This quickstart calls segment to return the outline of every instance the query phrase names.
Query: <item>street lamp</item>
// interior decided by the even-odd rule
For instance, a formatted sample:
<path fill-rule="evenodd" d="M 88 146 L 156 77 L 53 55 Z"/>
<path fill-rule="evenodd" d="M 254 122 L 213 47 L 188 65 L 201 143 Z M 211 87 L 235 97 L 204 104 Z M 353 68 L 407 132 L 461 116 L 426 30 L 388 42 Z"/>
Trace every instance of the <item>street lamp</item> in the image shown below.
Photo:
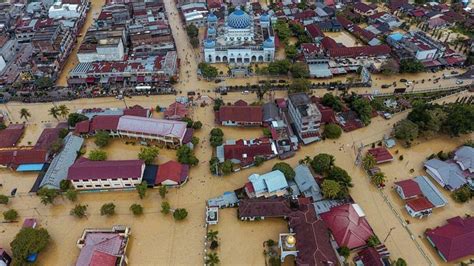
<path fill-rule="evenodd" d="M 394 231 L 395 227 L 393 227 L 391 228 L 390 229 L 388 233 L 383 242 L 384 244 L 386 241 L 390 235 L 393 229 Z"/>

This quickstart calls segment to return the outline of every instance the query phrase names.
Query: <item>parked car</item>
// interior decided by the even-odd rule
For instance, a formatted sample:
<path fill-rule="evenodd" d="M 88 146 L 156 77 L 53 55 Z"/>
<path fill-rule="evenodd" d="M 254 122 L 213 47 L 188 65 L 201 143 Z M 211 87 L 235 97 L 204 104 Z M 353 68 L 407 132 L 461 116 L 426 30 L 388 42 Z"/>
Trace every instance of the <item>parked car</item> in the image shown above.
<path fill-rule="evenodd" d="M 246 90 L 241 92 L 243 93 L 241 94 L 246 95 L 250 93 L 248 92 L 250 91 Z"/>
<path fill-rule="evenodd" d="M 216 78 L 215 83 L 219 83 L 223 81 L 221 79 L 217 79 Z"/>
<path fill-rule="evenodd" d="M 383 116 L 386 120 L 388 120 L 392 118 L 392 114 L 388 113 L 389 112 L 385 112 L 384 111 Z"/>
<path fill-rule="evenodd" d="M 383 89 L 385 89 L 390 87 L 390 85 L 385 84 L 380 87 Z"/>
<path fill-rule="evenodd" d="M 457 75 L 459 73 L 456 71 L 451 71 L 452 76 L 453 75 Z"/>
<path fill-rule="evenodd" d="M 458 85 L 460 85 L 464 83 L 462 80 L 457 80 L 456 83 Z"/>
<path fill-rule="evenodd" d="M 407 82 L 407 80 L 405 79 L 400 79 L 400 82 Z"/>

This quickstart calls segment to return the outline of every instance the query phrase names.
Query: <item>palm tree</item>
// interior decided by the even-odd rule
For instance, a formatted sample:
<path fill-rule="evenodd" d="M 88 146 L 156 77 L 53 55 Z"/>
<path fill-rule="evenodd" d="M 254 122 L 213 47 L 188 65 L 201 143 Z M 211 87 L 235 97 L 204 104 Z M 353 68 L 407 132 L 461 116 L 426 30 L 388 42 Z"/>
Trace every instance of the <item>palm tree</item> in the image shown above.
<path fill-rule="evenodd" d="M 217 240 L 218 232 L 219 231 L 210 230 L 207 234 L 207 240 L 212 241 Z"/>
<path fill-rule="evenodd" d="M 208 256 L 207 257 L 205 261 L 205 264 L 210 266 L 214 266 L 219 264 L 220 262 L 220 260 L 217 254 L 215 253 L 210 253 L 206 255 Z"/>
<path fill-rule="evenodd" d="M 300 160 L 299 163 L 299 164 L 303 164 L 308 165 L 310 164 L 312 160 L 310 156 L 305 156 L 305 158 Z"/>
<path fill-rule="evenodd" d="M 49 109 L 49 115 L 53 116 L 55 119 L 59 120 L 58 118 L 60 114 L 60 112 L 58 108 L 59 107 L 54 106 L 53 107 Z"/>
<path fill-rule="evenodd" d="M 31 117 L 31 115 L 28 109 L 24 108 L 23 107 L 20 111 L 20 118 L 25 118 L 23 119 L 28 120 L 29 117 Z"/>
<path fill-rule="evenodd" d="M 376 161 L 373 155 L 369 154 L 367 154 L 362 160 L 363 169 L 368 170 L 372 168 L 376 165 Z"/>
<path fill-rule="evenodd" d="M 69 109 L 66 105 L 61 105 L 58 107 L 59 115 L 64 118 L 68 116 L 70 110 Z"/>
<path fill-rule="evenodd" d="M 371 179 L 372 183 L 378 187 L 379 187 L 385 183 L 386 178 L 384 173 L 383 172 L 379 172 L 375 174 L 371 177 Z"/>

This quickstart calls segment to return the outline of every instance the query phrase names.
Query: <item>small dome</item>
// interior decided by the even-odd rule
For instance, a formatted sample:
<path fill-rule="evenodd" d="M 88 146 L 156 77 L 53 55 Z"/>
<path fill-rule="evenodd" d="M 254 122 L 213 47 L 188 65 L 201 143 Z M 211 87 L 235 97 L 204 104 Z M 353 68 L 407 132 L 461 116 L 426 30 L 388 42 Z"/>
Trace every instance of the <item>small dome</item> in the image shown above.
<path fill-rule="evenodd" d="M 213 27 L 209 27 L 207 31 L 208 34 L 215 34 L 216 33 L 216 29 Z"/>
<path fill-rule="evenodd" d="M 274 42 L 273 37 L 269 37 L 263 44 L 264 47 L 267 48 L 273 48 L 274 46 Z"/>
<path fill-rule="evenodd" d="M 264 13 L 260 15 L 260 21 L 263 22 L 268 22 L 270 20 L 270 16 L 268 14 Z"/>
<path fill-rule="evenodd" d="M 204 42 L 204 47 L 207 48 L 211 48 L 215 47 L 215 41 L 210 39 L 206 39 Z"/>
<path fill-rule="evenodd" d="M 286 240 L 287 244 L 292 245 L 294 245 L 296 242 L 296 240 L 294 236 L 291 235 L 287 237 Z"/>
<path fill-rule="evenodd" d="M 251 24 L 251 19 L 249 15 L 245 12 L 239 9 L 237 9 L 229 15 L 227 21 L 228 26 L 232 28 L 242 29 L 244 28 L 248 28 Z"/>
<path fill-rule="evenodd" d="M 208 19 L 207 17 L 208 22 L 217 22 L 217 17 L 212 11 L 210 14 L 209 12 Z"/>

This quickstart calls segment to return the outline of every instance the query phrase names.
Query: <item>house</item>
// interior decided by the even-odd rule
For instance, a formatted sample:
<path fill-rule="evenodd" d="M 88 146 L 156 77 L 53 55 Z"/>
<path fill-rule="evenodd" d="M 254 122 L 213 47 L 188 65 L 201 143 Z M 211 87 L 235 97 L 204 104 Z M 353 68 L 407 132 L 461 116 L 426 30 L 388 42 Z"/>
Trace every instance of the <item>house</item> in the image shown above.
<path fill-rule="evenodd" d="M 288 108 L 290 118 L 292 121 L 292 125 L 296 130 L 296 132 L 304 144 L 308 144 L 312 142 L 316 141 L 320 139 L 320 128 L 322 116 L 316 104 L 314 104 L 306 93 L 295 93 L 289 95 Z"/>
<path fill-rule="evenodd" d="M 378 148 L 373 148 L 368 150 L 368 154 L 372 155 L 375 159 L 377 164 L 379 164 L 392 161 L 393 159 L 393 157 L 387 149 L 383 147 L 376 147 Z"/>
<path fill-rule="evenodd" d="M 7 148 L 16 146 L 17 143 L 23 135 L 25 128 L 26 127 L 22 124 L 10 124 L 8 127 L 0 131 L 0 148 Z"/>
<path fill-rule="evenodd" d="M 9 265 L 11 264 L 12 260 L 11 256 L 7 253 L 5 249 L 1 248 L 0 249 L 0 265 L 10 266 Z"/>
<path fill-rule="evenodd" d="M 266 198 L 248 199 L 244 199 L 239 202 L 238 211 L 238 215 L 241 220 L 247 220 L 254 221 L 255 219 L 276 218 L 286 218 L 291 214 L 292 210 L 288 201 L 288 200 L 282 197 L 278 197 L 274 198 Z"/>
<path fill-rule="evenodd" d="M 226 191 L 221 195 L 217 197 L 209 199 L 206 204 L 211 207 L 216 207 L 220 208 L 233 207 L 238 205 L 239 201 L 238 197 L 234 191 Z"/>
<path fill-rule="evenodd" d="M 413 179 L 419 186 L 422 192 L 423 196 L 427 198 L 435 207 L 442 207 L 448 204 L 448 202 L 444 195 L 440 192 L 438 188 L 432 183 L 428 177 L 424 176 L 418 176 Z"/>
<path fill-rule="evenodd" d="M 406 203 L 405 207 L 407 211 L 412 217 L 419 218 L 423 218 L 423 217 L 431 215 L 434 206 L 429 200 L 424 197 L 416 197 L 418 198 L 413 198 L 406 201 Z"/>
<path fill-rule="evenodd" d="M 276 157 L 278 153 L 274 142 L 267 138 L 258 138 L 260 139 L 242 140 L 242 139 L 235 141 L 231 140 L 227 140 L 224 144 L 216 148 L 216 156 L 219 160 L 220 164 L 229 159 L 232 163 L 237 164 L 244 168 L 251 166 L 255 163 L 255 158 L 260 157 L 266 160 Z"/>
<path fill-rule="evenodd" d="M 447 225 L 439 226 L 433 229 L 426 229 L 425 235 L 428 241 L 436 250 L 441 257 L 446 262 L 452 262 L 465 257 L 474 255 L 474 217 L 470 217 L 462 218 L 458 216 L 447 220 Z"/>
<path fill-rule="evenodd" d="M 474 147 L 464 146 L 455 151 L 455 154 L 454 159 L 463 171 L 469 171 L 470 174 L 474 173 Z"/>
<path fill-rule="evenodd" d="M 179 186 L 183 184 L 188 180 L 189 174 L 189 165 L 170 160 L 170 161 L 160 165 L 156 174 L 155 185 L 174 186 Z"/>
<path fill-rule="evenodd" d="M 263 110 L 263 122 L 268 123 L 272 122 L 273 121 L 280 120 L 280 116 L 278 108 L 276 104 L 272 102 L 267 102 L 269 103 L 266 103 L 262 106 Z"/>
<path fill-rule="evenodd" d="M 170 120 L 178 120 L 180 121 L 187 117 L 188 117 L 188 111 L 186 105 L 182 103 L 176 102 L 175 102 L 168 106 L 164 113 L 164 118 Z"/>
<path fill-rule="evenodd" d="M 264 197 L 266 198 L 276 196 L 282 196 L 288 194 L 287 190 L 289 186 L 283 173 L 278 170 L 277 170 L 261 175 L 257 174 L 253 174 L 248 177 L 249 182 L 245 186 L 245 191 L 249 198 L 255 198 Z"/>
<path fill-rule="evenodd" d="M 142 107 L 143 106 L 138 105 L 134 105 L 134 106 L 126 108 L 123 110 L 123 114 L 125 115 L 143 117 L 149 117 L 151 116 L 151 112 L 150 109 Z"/>
<path fill-rule="evenodd" d="M 218 216 L 219 208 L 217 207 L 206 207 L 206 223 L 210 225 L 216 225 L 218 222 Z"/>
<path fill-rule="evenodd" d="M 406 180 L 395 182 L 395 189 L 396 191 L 403 200 L 405 200 L 418 197 L 422 195 L 424 195 L 423 194 L 417 182 L 411 179 L 407 179 L 409 180 Z"/>
<path fill-rule="evenodd" d="M 390 254 L 389 254 L 386 249 L 382 244 L 382 247 L 368 247 L 363 249 L 357 253 L 357 257 L 356 255 L 353 260 L 355 264 L 355 265 L 362 266 L 389 266 L 391 265 L 389 257 Z"/>
<path fill-rule="evenodd" d="M 126 252 L 130 236 L 130 227 L 118 225 L 111 228 L 113 229 L 85 229 L 81 237 L 76 243 L 80 250 L 80 253 L 76 262 L 76 266 L 92 265 L 111 266 L 124 266 L 128 264 L 128 260 L 126 256 Z"/>
<path fill-rule="evenodd" d="M 347 204 L 331 208 L 329 212 L 324 213 L 320 215 L 322 219 L 328 227 L 339 247 L 345 246 L 351 249 L 361 248 L 366 246 L 366 242 L 374 233 L 368 222 L 365 218 L 365 214 L 358 204 Z"/>
<path fill-rule="evenodd" d="M 318 25 L 319 24 L 314 23 L 313 24 L 307 25 L 305 28 L 305 29 L 307 33 L 311 38 L 314 42 L 319 42 L 325 36 L 323 32 Z"/>
<path fill-rule="evenodd" d="M 308 166 L 301 164 L 294 168 L 295 176 L 294 180 L 299 190 L 305 197 L 312 198 L 312 201 L 322 200 L 323 198 L 320 188 L 315 179 Z"/>
<path fill-rule="evenodd" d="M 90 190 L 117 189 L 130 188 L 134 187 L 142 182 L 143 175 L 145 168 L 145 163 L 141 160 L 130 160 L 98 161 L 94 161 L 84 158 L 79 158 L 74 164 L 69 167 L 67 178 L 77 190 Z"/>
<path fill-rule="evenodd" d="M 356 14 L 359 14 L 367 17 L 375 14 L 376 11 L 377 10 L 364 3 L 360 2 L 354 4 L 353 9 Z"/>
<path fill-rule="evenodd" d="M 245 101 L 240 101 L 246 104 L 240 104 L 229 106 L 222 106 L 216 113 L 217 122 L 222 125 L 227 126 L 261 126 L 263 121 L 263 111 L 261 106 L 249 106 Z"/>
<path fill-rule="evenodd" d="M 437 159 L 430 159 L 424 163 L 424 167 L 427 173 L 439 183 L 443 187 L 448 190 L 452 191 L 459 188 L 467 183 L 465 174 L 456 163 L 448 162 Z"/>

